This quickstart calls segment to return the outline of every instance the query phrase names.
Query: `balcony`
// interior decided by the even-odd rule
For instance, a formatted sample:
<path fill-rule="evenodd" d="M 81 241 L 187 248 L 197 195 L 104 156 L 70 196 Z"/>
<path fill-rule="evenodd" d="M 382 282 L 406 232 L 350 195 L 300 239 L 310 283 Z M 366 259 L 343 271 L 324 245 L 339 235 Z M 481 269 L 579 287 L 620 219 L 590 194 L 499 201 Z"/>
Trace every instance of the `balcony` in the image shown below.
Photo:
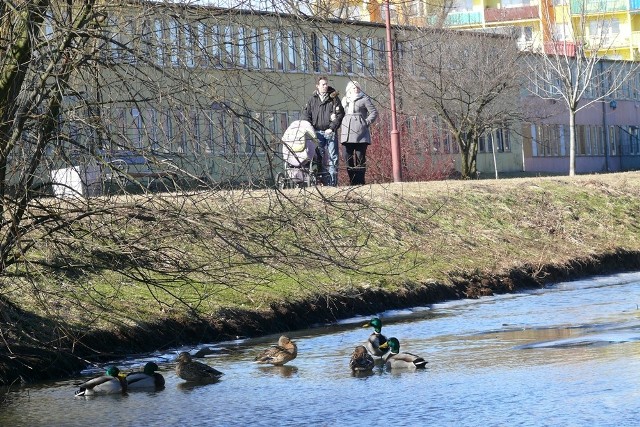
<path fill-rule="evenodd" d="M 536 19 L 539 17 L 539 9 L 537 5 L 535 6 L 527 6 L 508 8 L 485 8 L 484 15 L 485 22 L 493 22 L 514 21 Z"/>
<path fill-rule="evenodd" d="M 550 55 L 558 55 L 571 57 L 575 57 L 576 51 L 576 45 L 574 42 L 560 41 L 555 42 L 544 42 L 544 50 L 545 54 Z"/>
<path fill-rule="evenodd" d="M 629 9 L 631 13 L 639 13 L 640 11 L 640 0 L 630 0 L 629 3 Z"/>
<path fill-rule="evenodd" d="M 631 41 L 630 39 L 631 47 L 635 50 L 636 50 L 640 51 L 640 31 L 633 31 L 631 34 Z"/>
<path fill-rule="evenodd" d="M 615 13 L 628 10 L 629 0 L 597 0 L 595 1 L 571 0 L 571 13 L 573 16 L 585 14 Z"/>
<path fill-rule="evenodd" d="M 447 17 L 444 25 L 448 27 L 455 26 L 462 26 L 469 25 L 482 24 L 482 12 L 450 12 Z"/>

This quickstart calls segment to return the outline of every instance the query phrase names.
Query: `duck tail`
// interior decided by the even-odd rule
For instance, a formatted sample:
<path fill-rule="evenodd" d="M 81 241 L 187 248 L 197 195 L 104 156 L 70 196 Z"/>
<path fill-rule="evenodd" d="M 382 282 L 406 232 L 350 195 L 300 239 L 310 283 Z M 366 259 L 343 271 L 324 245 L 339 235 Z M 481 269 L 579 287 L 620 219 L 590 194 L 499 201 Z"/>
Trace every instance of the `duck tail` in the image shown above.
<path fill-rule="evenodd" d="M 421 369 L 425 369 L 428 362 L 422 358 L 420 358 L 413 362 L 415 363 L 416 368 Z"/>

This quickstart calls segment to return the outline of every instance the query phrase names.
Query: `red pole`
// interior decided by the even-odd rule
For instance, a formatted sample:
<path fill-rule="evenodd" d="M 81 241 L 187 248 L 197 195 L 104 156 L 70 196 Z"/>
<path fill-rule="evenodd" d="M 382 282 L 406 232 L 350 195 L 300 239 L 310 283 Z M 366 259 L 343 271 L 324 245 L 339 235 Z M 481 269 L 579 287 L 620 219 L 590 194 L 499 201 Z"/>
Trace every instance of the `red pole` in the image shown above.
<path fill-rule="evenodd" d="M 393 60 L 391 32 L 390 11 L 389 0 L 385 0 L 386 16 L 386 33 L 387 55 L 389 79 L 390 104 L 391 110 L 391 123 L 392 127 L 390 136 L 391 138 L 391 151 L 393 175 L 394 182 L 402 182 L 402 174 L 400 156 L 400 140 L 396 116 L 395 94 L 394 83 Z"/>

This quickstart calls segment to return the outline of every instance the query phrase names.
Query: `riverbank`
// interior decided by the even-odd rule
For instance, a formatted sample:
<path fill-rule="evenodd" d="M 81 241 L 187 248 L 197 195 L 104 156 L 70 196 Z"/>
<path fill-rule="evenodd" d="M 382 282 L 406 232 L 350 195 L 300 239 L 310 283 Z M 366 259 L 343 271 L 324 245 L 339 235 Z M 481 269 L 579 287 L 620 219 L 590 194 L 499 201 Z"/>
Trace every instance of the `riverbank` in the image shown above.
<path fill-rule="evenodd" d="M 52 298 L 46 310 L 33 308 L 25 293 L 5 292 L 0 300 L 1 328 L 5 342 L 0 351 L 0 383 L 6 386 L 22 381 L 66 377 L 92 363 L 128 355 L 201 342 L 213 342 L 238 337 L 247 337 L 305 328 L 355 315 L 368 315 L 386 310 L 534 288 L 553 282 L 600 274 L 640 270 L 640 240 L 638 229 L 640 210 L 640 173 L 625 173 L 593 176 L 513 179 L 494 181 L 409 183 L 346 189 L 318 189 L 320 197 L 306 197 L 304 201 L 323 215 L 328 215 L 323 206 L 353 206 L 356 197 L 359 203 L 358 220 L 377 232 L 361 242 L 360 235 L 350 235 L 352 222 L 344 221 L 345 210 L 333 209 L 328 213 L 340 218 L 330 224 L 336 236 L 345 235 L 346 243 L 332 239 L 331 244 L 345 253 L 357 239 L 359 251 L 345 254 L 346 260 L 369 260 L 368 269 L 345 269 L 340 263 L 321 265 L 322 275 L 305 270 L 283 276 L 281 283 L 272 281 L 265 286 L 237 287 L 242 298 L 218 294 L 201 298 L 197 310 L 192 306 L 179 306 L 166 301 L 156 309 L 147 308 L 158 297 L 151 291 L 136 293 L 139 305 L 122 298 L 113 298 L 101 321 L 84 325 L 72 307 Z M 291 242 L 281 242 L 276 248 L 290 247 Z M 293 196 L 287 203 L 300 203 Z M 112 323 L 104 322 L 105 317 L 115 319 Z"/>

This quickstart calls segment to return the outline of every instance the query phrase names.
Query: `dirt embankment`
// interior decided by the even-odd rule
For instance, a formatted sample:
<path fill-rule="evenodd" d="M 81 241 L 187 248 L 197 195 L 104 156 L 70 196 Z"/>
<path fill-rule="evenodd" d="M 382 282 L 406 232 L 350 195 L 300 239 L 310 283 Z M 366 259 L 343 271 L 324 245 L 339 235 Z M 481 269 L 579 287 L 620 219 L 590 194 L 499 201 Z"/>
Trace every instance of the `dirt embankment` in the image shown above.
<path fill-rule="evenodd" d="M 18 331 L 23 338 L 22 343 L 5 342 L 0 357 L 0 384 L 9 387 L 23 381 L 30 382 L 39 380 L 64 378 L 84 368 L 89 361 L 84 359 L 90 355 L 100 354 L 97 360 L 94 355 L 91 361 L 106 360 L 122 356 L 202 342 L 215 342 L 237 337 L 249 337 L 300 329 L 357 315 L 368 315 L 391 309 L 405 308 L 464 298 L 474 298 L 541 287 L 549 283 L 595 275 L 640 270 L 640 252 L 618 251 L 573 261 L 562 265 L 548 265 L 536 268 L 525 266 L 500 274 L 484 274 L 480 272 L 451 278 L 451 284 L 433 282 L 407 284 L 399 291 L 393 292 L 372 288 L 355 290 L 342 294 L 320 295 L 302 302 L 274 304 L 269 310 L 259 312 L 238 310 L 220 311 L 213 320 L 195 319 L 180 322 L 172 320 L 119 331 L 115 333 L 99 332 L 84 336 L 81 342 L 58 339 L 54 342 L 46 341 L 45 336 L 63 336 L 47 319 L 37 318 L 1 300 L 1 332 L 31 324 L 32 329 Z M 0 332 L 0 339 L 6 334 Z"/>

